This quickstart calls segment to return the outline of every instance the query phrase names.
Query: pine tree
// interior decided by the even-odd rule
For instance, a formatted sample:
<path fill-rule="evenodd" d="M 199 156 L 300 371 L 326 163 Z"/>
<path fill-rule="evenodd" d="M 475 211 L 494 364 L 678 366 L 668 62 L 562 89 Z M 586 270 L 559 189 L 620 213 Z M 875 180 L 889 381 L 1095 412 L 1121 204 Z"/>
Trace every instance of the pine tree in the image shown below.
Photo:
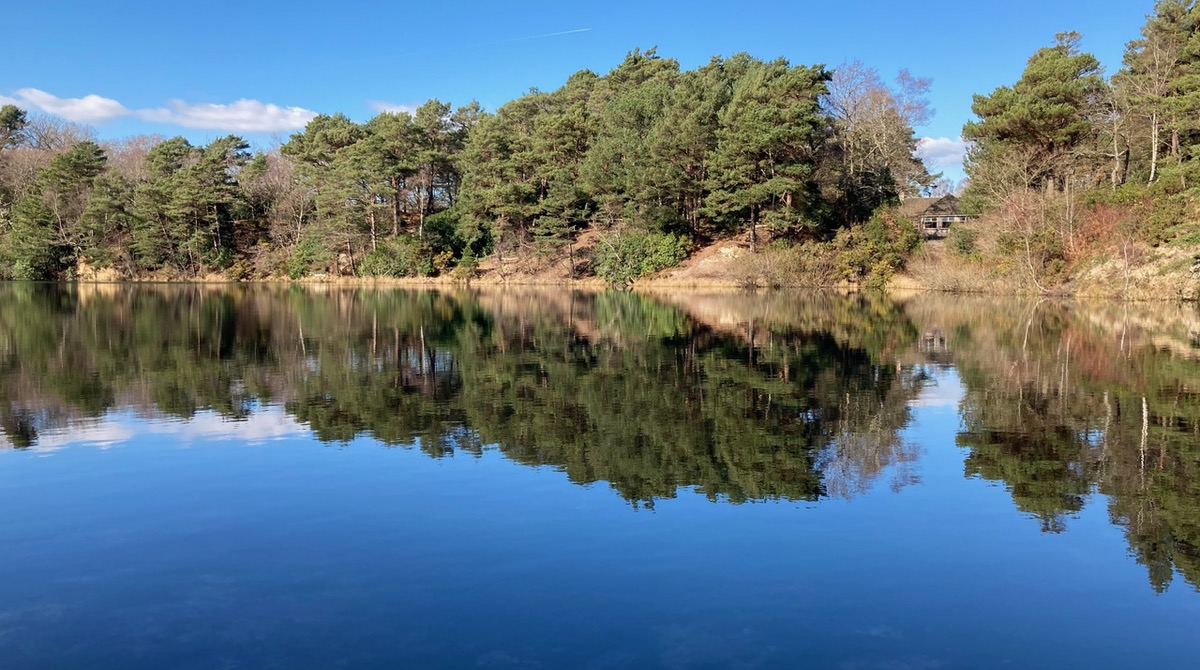
<path fill-rule="evenodd" d="M 830 74 L 823 66 L 791 66 L 781 59 L 752 67 L 735 85 L 730 102 L 721 113 L 717 147 L 709 156 L 708 170 L 710 190 L 705 209 L 713 218 L 730 226 L 745 225 L 749 231 L 751 250 L 757 247 L 758 226 L 764 223 L 777 232 L 791 234 L 818 227 L 818 204 L 813 180 L 818 148 L 822 142 L 825 123 L 818 100 L 826 93 Z"/>
<path fill-rule="evenodd" d="M 35 187 L 16 204 L 13 213 L 13 225 L 10 234 L 10 245 L 17 260 L 15 273 L 20 279 L 54 279 L 73 269 L 83 236 L 82 218 L 87 205 L 92 183 L 105 167 L 106 155 L 95 142 L 83 141 L 57 156 L 39 173 Z"/>
<path fill-rule="evenodd" d="M 1012 179 L 1015 185 L 1030 187 L 1043 186 L 1049 191 L 1066 189 L 1069 179 L 1085 171 L 1079 168 L 1093 159 L 1098 135 L 1097 119 L 1108 91 L 1099 62 L 1093 55 L 1079 51 L 1080 36 L 1077 32 L 1057 35 L 1055 45 L 1039 49 L 1030 59 L 1019 81 L 1011 87 L 998 87 L 990 96 L 976 95 L 972 108 L 978 119 L 964 125 L 963 137 L 976 144 L 968 159 L 967 169 L 977 190 L 990 178 L 986 171 L 988 161 L 1002 162 L 1007 155 L 1019 157 L 1022 167 Z"/>

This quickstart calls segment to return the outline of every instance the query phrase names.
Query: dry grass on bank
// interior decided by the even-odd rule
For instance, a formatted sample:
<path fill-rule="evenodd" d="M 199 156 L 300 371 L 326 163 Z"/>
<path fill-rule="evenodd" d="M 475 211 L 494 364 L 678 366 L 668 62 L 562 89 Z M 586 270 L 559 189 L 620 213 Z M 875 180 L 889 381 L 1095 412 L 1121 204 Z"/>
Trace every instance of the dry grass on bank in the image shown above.
<path fill-rule="evenodd" d="M 895 288 L 1006 295 L 1052 295 L 1140 301 L 1193 300 L 1200 298 L 1200 245 L 1181 239 L 1151 247 L 1130 233 L 1128 212 L 1101 206 L 1086 213 L 1072 229 L 1057 232 L 1061 246 L 1055 258 L 1039 256 L 1035 245 L 1046 241 L 1027 238 L 1002 219 L 978 219 L 967 229 L 970 245 L 958 243 L 953 236 L 948 240 L 927 242 L 908 262 L 905 271 L 890 284 Z"/>
<path fill-rule="evenodd" d="M 973 293 L 1023 295 L 1039 293 L 1037 287 L 1011 267 L 1007 267 L 1003 264 L 987 263 L 981 259 L 960 256 L 947 251 L 945 241 L 929 241 L 908 262 L 904 271 L 893 278 L 889 284 L 890 288 L 913 290 L 926 290 L 956 293 Z"/>

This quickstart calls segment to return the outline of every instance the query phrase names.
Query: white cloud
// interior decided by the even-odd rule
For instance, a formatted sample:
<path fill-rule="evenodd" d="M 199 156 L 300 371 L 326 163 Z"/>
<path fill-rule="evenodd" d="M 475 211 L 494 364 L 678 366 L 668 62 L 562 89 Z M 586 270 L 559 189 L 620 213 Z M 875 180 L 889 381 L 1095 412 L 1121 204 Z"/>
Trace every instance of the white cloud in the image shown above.
<path fill-rule="evenodd" d="M 935 169 L 956 168 L 961 168 L 969 143 L 960 137 L 955 139 L 943 137 L 939 138 L 923 137 L 918 142 L 917 152 L 922 158 L 928 167 Z"/>
<path fill-rule="evenodd" d="M 169 438 L 177 445 L 190 445 L 198 442 L 235 439 L 254 444 L 275 440 L 302 437 L 310 434 L 308 428 L 280 409 L 272 407 L 259 410 L 240 421 L 232 421 L 212 412 L 200 412 L 189 420 L 152 423 L 128 413 L 114 413 L 95 419 L 74 422 L 47 430 L 39 434 L 35 445 L 28 450 L 33 453 L 51 453 L 64 448 L 81 446 L 107 448 L 121 445 L 141 435 Z M 0 448 L 12 448 L 11 442 L 0 434 Z"/>
<path fill-rule="evenodd" d="M 115 100 L 92 94 L 79 98 L 61 98 L 36 88 L 24 88 L 16 91 L 14 97 L 0 96 L 0 104 L 15 104 L 27 109 L 34 109 L 61 117 L 70 121 L 84 123 L 100 123 L 118 118 L 131 116 L 147 121 L 198 129 L 238 132 L 269 133 L 301 129 L 316 116 L 315 112 L 299 107 L 285 107 L 250 99 L 242 99 L 229 104 L 200 103 L 190 104 L 181 100 L 170 101 L 165 108 L 130 109 Z"/>
<path fill-rule="evenodd" d="M 944 408 L 957 408 L 965 395 L 965 390 L 956 373 L 934 373 L 935 382 L 922 387 L 919 396 L 909 404 L 913 407 Z"/>
<path fill-rule="evenodd" d="M 116 422 L 106 417 L 98 419 L 73 422 L 67 425 L 40 432 L 35 443 L 28 451 L 35 453 L 47 453 L 57 451 L 65 447 L 75 445 L 108 448 L 125 442 L 136 435 L 131 427 Z M 13 448 L 11 443 L 5 436 L 0 436 L 0 447 Z"/>
<path fill-rule="evenodd" d="M 137 115 L 144 120 L 199 129 L 268 133 L 301 129 L 318 114 L 313 111 L 298 107 L 284 107 L 249 99 L 242 99 L 229 104 L 215 104 L 209 103 L 189 104 L 180 100 L 173 100 L 164 108 L 138 110 Z"/>
<path fill-rule="evenodd" d="M 309 435 L 308 428 L 276 406 L 258 410 L 242 420 L 232 421 L 213 412 L 202 412 L 185 422 L 152 423 L 143 427 L 144 432 L 172 436 L 180 443 L 210 440 L 239 440 L 250 443 L 261 443 L 267 441 Z"/>
<path fill-rule="evenodd" d="M 402 113 L 411 116 L 415 113 L 417 105 L 398 103 L 392 103 L 384 101 L 377 101 L 373 100 L 368 103 L 371 108 L 380 113 Z"/>
<path fill-rule="evenodd" d="M 59 116 L 70 121 L 85 123 L 101 122 L 128 115 L 130 111 L 117 101 L 92 94 L 79 98 L 61 98 L 41 90 L 32 88 L 24 88 L 15 92 L 21 103 L 33 106 L 45 112 Z"/>

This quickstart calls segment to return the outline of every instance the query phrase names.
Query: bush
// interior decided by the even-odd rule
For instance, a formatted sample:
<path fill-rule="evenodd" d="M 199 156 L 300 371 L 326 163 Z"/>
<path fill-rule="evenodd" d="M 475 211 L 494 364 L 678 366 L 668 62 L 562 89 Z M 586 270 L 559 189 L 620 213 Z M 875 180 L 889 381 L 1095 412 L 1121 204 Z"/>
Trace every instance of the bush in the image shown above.
<path fill-rule="evenodd" d="M 611 284 L 626 285 L 637 279 L 676 265 L 685 258 L 689 242 L 687 238 L 674 234 L 625 229 L 615 234 L 601 237 L 595 249 L 595 272 Z"/>
<path fill-rule="evenodd" d="M 902 268 L 911 254 L 921 246 L 921 236 L 916 227 L 909 221 L 890 212 L 878 212 L 865 224 L 844 229 L 838 232 L 833 242 L 836 253 L 835 265 L 838 278 L 851 281 L 862 281 L 871 286 L 882 286 L 898 270 Z"/>
<path fill-rule="evenodd" d="M 434 256 L 431 249 L 419 239 L 411 236 L 402 236 L 397 238 L 380 241 L 375 249 L 368 253 L 358 268 L 361 275 L 369 276 L 398 278 L 403 277 L 430 276 L 435 274 Z"/>
<path fill-rule="evenodd" d="M 740 285 L 746 288 L 780 288 L 786 286 L 827 286 L 836 273 L 834 256 L 824 244 L 811 241 L 795 244 L 788 243 L 782 240 L 773 240 L 770 245 L 754 254 L 745 254 L 739 257 L 733 267 L 734 277 Z"/>
<path fill-rule="evenodd" d="M 1137 231 L 1140 239 L 1154 247 L 1167 242 L 1188 231 L 1189 213 L 1196 194 L 1183 190 L 1180 181 L 1181 166 L 1176 163 L 1163 162 L 1157 181 L 1151 184 L 1129 182 L 1114 189 L 1108 188 L 1093 189 L 1085 197 L 1085 203 L 1092 211 L 1104 206 L 1123 208 L 1133 213 L 1138 221 Z"/>
<path fill-rule="evenodd" d="M 316 267 L 328 264 L 333 258 L 332 252 L 313 237 L 302 237 L 296 245 L 287 261 L 288 276 L 293 280 L 301 278 Z"/>
<path fill-rule="evenodd" d="M 11 270 L 11 278 L 18 280 L 32 280 L 41 279 L 37 270 L 31 264 L 27 259 L 20 259 L 13 264 Z"/>
<path fill-rule="evenodd" d="M 1142 222 L 1142 235 L 1149 244 L 1156 246 L 1168 241 L 1186 229 L 1185 223 L 1187 219 L 1189 199 L 1185 196 L 1175 196 L 1154 201 Z"/>
<path fill-rule="evenodd" d="M 463 239 L 461 233 L 466 229 L 457 209 L 452 208 L 429 215 L 424 222 L 424 235 L 422 239 L 430 248 L 437 251 L 439 255 L 448 251 L 451 257 L 457 257 L 463 254 L 471 245 L 468 241 Z"/>
<path fill-rule="evenodd" d="M 974 256 L 977 252 L 978 232 L 972 228 L 959 225 L 952 228 L 948 236 L 947 241 L 949 250 L 962 256 Z"/>
<path fill-rule="evenodd" d="M 467 281 L 474 278 L 478 270 L 479 261 L 469 249 L 459 261 L 452 271 L 453 277 L 458 280 Z"/>

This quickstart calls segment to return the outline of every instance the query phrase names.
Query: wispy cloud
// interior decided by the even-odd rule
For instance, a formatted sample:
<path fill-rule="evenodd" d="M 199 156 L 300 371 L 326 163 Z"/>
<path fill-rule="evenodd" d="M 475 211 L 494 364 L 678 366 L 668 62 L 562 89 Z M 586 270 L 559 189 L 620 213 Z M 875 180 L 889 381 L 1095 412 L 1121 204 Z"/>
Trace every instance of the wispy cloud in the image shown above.
<path fill-rule="evenodd" d="M 317 113 L 300 107 L 286 107 L 245 98 L 228 104 L 202 103 L 190 103 L 180 100 L 171 100 L 165 107 L 137 109 L 130 109 L 115 100 L 92 94 L 77 98 L 62 98 L 36 88 L 24 88 L 16 91 L 13 98 L 0 95 L 0 104 L 16 104 L 25 108 L 32 108 L 78 123 L 102 123 L 120 118 L 135 118 L 145 121 L 189 128 L 222 131 L 267 133 L 302 129 Z"/>
<path fill-rule="evenodd" d="M 19 102 L 34 106 L 42 111 L 59 116 L 70 121 L 85 123 L 99 123 L 127 115 L 131 112 L 118 101 L 92 94 L 79 98 L 61 98 L 36 88 L 24 88 L 16 91 Z"/>
<path fill-rule="evenodd" d="M 400 113 L 406 114 L 410 116 L 414 114 L 418 106 L 417 104 L 393 103 L 385 101 L 372 100 L 367 102 L 371 108 L 377 112 L 384 113 L 391 113 L 395 114 Z"/>
<path fill-rule="evenodd" d="M 945 137 L 936 138 L 924 137 L 919 140 L 917 151 L 928 167 L 936 169 L 960 168 L 963 164 L 969 143 L 960 137 L 952 139 Z"/>
<path fill-rule="evenodd" d="M 298 107 L 284 107 L 249 99 L 243 99 L 229 104 L 214 104 L 210 103 L 190 104 L 180 100 L 171 100 L 166 108 L 138 110 L 135 115 L 143 120 L 181 126 L 187 128 L 267 133 L 301 129 L 318 114 L 313 111 Z"/>

